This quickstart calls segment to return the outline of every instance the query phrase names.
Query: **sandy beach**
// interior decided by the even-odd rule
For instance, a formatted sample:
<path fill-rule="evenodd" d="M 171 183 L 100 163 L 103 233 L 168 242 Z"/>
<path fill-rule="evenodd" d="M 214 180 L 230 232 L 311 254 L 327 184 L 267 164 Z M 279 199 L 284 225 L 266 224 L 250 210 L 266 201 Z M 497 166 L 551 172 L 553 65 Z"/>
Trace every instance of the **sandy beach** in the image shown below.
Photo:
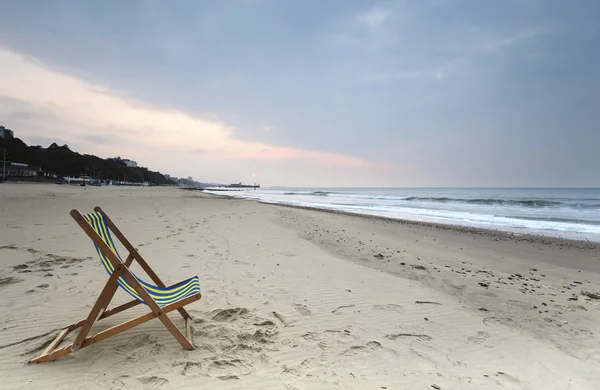
<path fill-rule="evenodd" d="M 0 189 L 0 375 L 3 389 L 37 388 L 129 389 L 133 388 L 298 389 L 598 389 L 600 385 L 600 300 L 587 297 L 600 293 L 600 244 L 357 216 L 218 197 L 174 188 L 89 187 L 1 183 Z M 164 281 L 173 282 L 198 274 L 203 298 L 187 307 L 193 317 L 194 351 L 185 351 L 157 319 L 53 362 L 27 365 L 56 335 L 60 328 L 86 317 L 108 278 L 90 241 L 68 214 L 71 209 L 89 212 L 101 205 Z M 138 307 L 97 323 L 91 332 L 102 330 L 148 310 Z M 130 297 L 119 291 L 112 304 L 125 303 Z M 169 315 L 181 329 L 184 320 L 174 311 Z M 139 266 L 132 269 L 143 278 Z"/>

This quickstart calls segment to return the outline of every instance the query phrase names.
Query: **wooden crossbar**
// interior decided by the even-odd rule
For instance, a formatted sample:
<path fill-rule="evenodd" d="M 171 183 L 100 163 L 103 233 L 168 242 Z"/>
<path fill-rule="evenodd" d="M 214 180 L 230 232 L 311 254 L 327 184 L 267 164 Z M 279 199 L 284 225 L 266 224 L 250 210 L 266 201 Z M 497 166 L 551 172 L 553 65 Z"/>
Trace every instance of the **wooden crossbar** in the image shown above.
<path fill-rule="evenodd" d="M 84 348 L 130 329 L 157 317 L 156 313 L 150 312 L 137 317 L 131 320 L 122 323 L 105 330 L 99 332 L 92 336 L 86 338 L 80 348 Z M 69 326 L 61 330 L 57 337 L 44 351 L 41 355 L 33 359 L 28 363 L 38 363 L 55 360 L 74 352 L 72 344 L 59 349 L 53 350 L 70 331 Z M 163 307 L 163 312 L 167 313 L 200 299 L 200 294 L 196 294 L 169 305 Z M 190 341 L 191 343 L 191 333 L 189 333 Z"/>
<path fill-rule="evenodd" d="M 97 320 L 101 320 L 128 309 L 141 304 L 138 300 L 133 300 L 126 303 L 109 310 L 106 310 Z M 72 324 L 66 327 L 71 331 L 80 328 L 87 319 Z"/>
<path fill-rule="evenodd" d="M 161 308 L 146 291 L 129 269 L 133 260 L 137 260 L 144 270 L 159 287 L 166 287 L 144 259 L 100 208 L 96 207 L 95 212 L 101 212 L 106 221 L 109 228 L 128 250 L 129 254 L 124 262 L 114 253 L 92 227 L 77 210 L 72 210 L 71 215 L 84 231 L 113 265 L 114 270 L 86 319 L 69 325 L 61 330 L 57 336 L 45 349 L 39 356 L 31 360 L 30 363 L 37 363 L 54 360 L 132 328 L 157 317 L 170 332 L 179 342 L 185 350 L 193 350 L 191 326 L 191 316 L 182 307 L 201 298 L 200 292 L 165 306 Z M 107 310 L 107 308 L 118 288 L 118 278 L 122 276 L 126 280 L 151 310 L 151 312 L 107 329 L 88 338 L 88 334 L 95 322 L 124 311 L 140 304 L 137 299 Z M 166 314 L 174 310 L 178 310 L 185 320 L 185 337 Z M 56 349 L 64 338 L 71 332 L 79 328 L 81 329 L 73 343 L 60 349 Z"/>

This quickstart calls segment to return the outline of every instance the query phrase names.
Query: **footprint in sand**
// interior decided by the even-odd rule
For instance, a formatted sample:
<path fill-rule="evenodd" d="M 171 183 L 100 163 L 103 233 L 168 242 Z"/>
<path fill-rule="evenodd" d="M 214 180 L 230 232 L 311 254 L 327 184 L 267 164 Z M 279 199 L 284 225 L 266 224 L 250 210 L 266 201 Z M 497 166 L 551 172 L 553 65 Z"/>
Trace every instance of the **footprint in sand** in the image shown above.
<path fill-rule="evenodd" d="M 283 370 L 280 375 L 287 388 L 293 388 L 289 386 L 291 385 L 304 376 L 312 376 L 307 373 L 311 370 L 318 369 L 324 365 L 320 363 L 314 358 L 310 358 L 303 361 L 298 365 L 293 366 L 289 366 L 283 365 Z"/>
<path fill-rule="evenodd" d="M 347 330 L 342 331 L 340 330 L 333 330 L 329 329 L 321 332 L 308 332 L 302 335 L 301 337 L 307 340 L 317 341 L 324 340 L 332 340 L 339 341 L 343 343 L 348 342 L 348 340 L 353 340 L 357 337 L 353 335 Z"/>
<path fill-rule="evenodd" d="M 283 365 L 283 370 L 281 374 L 282 380 L 288 384 L 290 384 L 298 380 L 302 375 L 300 371 L 296 369 L 284 366 Z"/>
<path fill-rule="evenodd" d="M 310 359 L 305 359 L 305 360 L 301 362 L 300 366 L 304 369 L 308 369 L 312 368 L 317 365 L 321 365 L 313 358 L 308 358 Z"/>
<path fill-rule="evenodd" d="M 137 378 L 143 385 L 144 383 L 144 388 L 153 389 L 160 388 L 169 384 L 169 381 L 165 378 L 155 376 L 152 376 L 148 377 L 141 377 Z"/>
<path fill-rule="evenodd" d="M 530 309 L 531 307 L 532 306 L 528 303 L 522 301 L 516 300 L 508 300 L 507 303 L 513 306 L 515 306 L 524 309 Z"/>
<path fill-rule="evenodd" d="M 422 341 L 431 341 L 432 337 L 428 335 L 424 334 L 398 333 L 400 334 L 389 334 L 385 336 L 384 337 L 390 340 L 395 340 L 399 338 L 413 338 Z"/>
<path fill-rule="evenodd" d="M 467 338 L 468 341 L 477 344 L 481 344 L 488 348 L 493 348 L 493 345 L 488 345 L 489 343 L 489 339 L 491 336 L 490 334 L 484 331 L 478 331 L 476 336 L 472 336 Z"/>
<path fill-rule="evenodd" d="M 375 341 L 371 341 L 362 346 L 352 346 L 348 349 L 342 352 L 341 355 L 347 356 L 360 355 L 364 355 L 369 354 L 373 352 L 382 348 L 382 346 L 379 342 Z"/>
<path fill-rule="evenodd" d="M 313 313 L 304 305 L 300 304 L 294 304 L 295 308 L 301 315 L 306 316 L 307 316 Z"/>
<path fill-rule="evenodd" d="M 486 375 L 484 376 L 497 384 L 503 388 L 512 389 L 522 389 L 521 385 L 520 380 L 513 376 L 502 371 L 498 371 L 492 375 Z"/>
<path fill-rule="evenodd" d="M 185 362 L 184 366 L 181 372 L 182 375 L 192 377 L 205 375 L 205 371 L 202 369 L 202 365 L 201 362 L 197 362 L 190 361 L 186 362 Z"/>
<path fill-rule="evenodd" d="M 378 310 L 383 310 L 398 311 L 402 311 L 404 310 L 402 306 L 398 304 L 374 304 L 373 307 L 373 309 Z"/>
<path fill-rule="evenodd" d="M 114 348 L 119 352 L 127 353 L 146 346 L 156 343 L 156 338 L 151 336 L 147 334 L 141 334 L 133 337 L 126 343 L 120 345 Z"/>
<path fill-rule="evenodd" d="M 483 324 L 487 325 L 491 323 L 494 323 L 506 325 L 510 325 L 514 322 L 511 318 L 505 317 L 487 317 L 483 319 Z"/>
<path fill-rule="evenodd" d="M 498 371 L 495 375 L 496 379 L 497 377 L 500 382 L 515 384 L 520 384 L 520 380 L 513 376 L 507 373 L 500 371 Z"/>
<path fill-rule="evenodd" d="M 272 327 L 276 327 L 275 323 L 272 321 L 268 320 L 264 320 L 264 321 L 253 323 L 254 326 L 263 326 Z"/>
<path fill-rule="evenodd" d="M 181 372 L 181 375 L 193 377 L 206 375 L 224 380 L 235 379 L 239 379 L 239 376 L 248 375 L 252 370 L 252 364 L 243 360 L 237 359 L 226 359 L 206 358 L 199 362 L 190 361 L 186 362 Z"/>
<path fill-rule="evenodd" d="M 212 320 L 217 321 L 223 321 L 231 322 L 236 320 L 239 318 L 247 316 L 249 313 L 248 309 L 244 308 L 232 308 L 230 309 L 218 309 L 212 312 Z"/>
<path fill-rule="evenodd" d="M 122 375 L 115 379 L 112 383 L 110 389 L 113 390 L 124 389 L 131 388 L 137 385 L 138 385 L 139 388 L 139 384 L 136 379 L 128 375 Z"/>
<path fill-rule="evenodd" d="M 356 341 L 357 337 L 353 335 L 347 330 L 342 331 L 338 330 L 328 330 L 321 332 L 307 332 L 301 336 L 304 340 L 316 343 L 316 347 L 321 351 L 326 354 L 335 349 L 342 348 L 346 349 L 349 344 Z"/>
<path fill-rule="evenodd" d="M 278 328 L 273 321 L 249 314 L 248 309 L 229 309 L 217 311 L 207 315 L 198 315 L 193 321 L 192 328 L 193 334 L 200 336 L 197 340 L 199 349 L 208 351 L 216 354 L 227 353 L 234 353 L 238 351 L 245 351 L 250 354 L 258 353 L 264 350 L 274 350 L 278 348 L 275 342 L 278 334 Z M 200 370 L 200 368 L 190 367 L 186 370 Z"/>
<path fill-rule="evenodd" d="M 115 379 L 111 385 L 111 389 L 128 389 L 133 388 L 156 389 L 161 388 L 165 386 L 168 386 L 169 382 L 166 378 L 156 377 L 158 376 L 145 377 L 141 377 L 135 378 L 128 375 L 122 375 Z"/>
<path fill-rule="evenodd" d="M 239 375 L 245 375 L 249 374 L 252 370 L 252 365 L 245 361 L 239 359 L 235 359 L 229 360 L 224 359 L 222 360 L 216 360 L 211 363 L 207 368 L 207 374 L 210 376 L 225 380 L 232 379 L 239 379 Z"/>
<path fill-rule="evenodd" d="M 12 277 L 6 277 L 8 278 L 4 278 L 0 279 L 0 287 L 8 286 L 9 285 L 19 283 L 23 281 L 23 279 Z"/>

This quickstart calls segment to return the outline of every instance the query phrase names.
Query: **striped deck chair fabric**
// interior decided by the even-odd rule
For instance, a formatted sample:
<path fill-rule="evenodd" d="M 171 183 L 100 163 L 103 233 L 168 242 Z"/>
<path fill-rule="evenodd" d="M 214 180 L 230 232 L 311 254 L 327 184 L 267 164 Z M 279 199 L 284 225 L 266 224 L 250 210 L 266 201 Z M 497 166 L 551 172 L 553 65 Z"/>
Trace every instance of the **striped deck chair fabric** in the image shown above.
<path fill-rule="evenodd" d="M 192 295 L 200 293 L 199 281 L 197 275 L 172 286 L 164 288 L 146 282 L 134 275 L 137 280 L 159 306 L 164 306 L 178 301 Z M 114 253 L 123 261 L 119 254 L 111 236 L 110 231 L 101 212 L 94 212 L 89 214 L 83 215 L 84 218 Z M 136 291 L 126 280 L 122 275 L 117 280 L 118 285 L 141 303 L 146 304 Z M 103 252 L 94 244 L 101 261 L 108 274 L 113 275 L 114 267 Z"/>

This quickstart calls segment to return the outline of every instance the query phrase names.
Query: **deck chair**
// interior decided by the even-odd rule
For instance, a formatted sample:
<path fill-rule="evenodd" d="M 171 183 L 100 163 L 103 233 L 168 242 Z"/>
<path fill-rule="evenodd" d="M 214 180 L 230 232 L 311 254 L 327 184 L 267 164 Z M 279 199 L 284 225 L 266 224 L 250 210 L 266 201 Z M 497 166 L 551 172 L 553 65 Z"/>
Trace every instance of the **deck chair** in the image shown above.
<path fill-rule="evenodd" d="M 139 253 L 125 237 L 100 207 L 95 207 L 93 213 L 82 215 L 78 210 L 72 210 L 70 214 L 92 240 L 102 263 L 109 275 L 108 281 L 86 319 L 70 325 L 62 329 L 55 338 L 38 357 L 33 359 L 28 363 L 37 363 L 54 360 L 118 334 L 157 317 L 186 350 L 193 350 L 190 321 L 192 316 L 182 307 L 201 298 L 198 276 L 192 277 L 168 287 L 158 277 Z M 126 310 L 140 304 L 147 305 L 151 312 L 107 329 L 88 337 L 88 334 L 95 322 Z M 108 305 L 119 287 L 135 299 L 107 311 Z M 185 337 L 166 314 L 176 309 L 185 319 L 186 336 Z M 135 259 L 156 285 L 147 283 L 132 273 L 129 268 Z M 111 237 L 111 231 L 129 252 L 127 258 L 123 261 L 118 252 Z M 55 349 L 69 333 L 81 328 L 73 343 L 62 348 Z"/>

